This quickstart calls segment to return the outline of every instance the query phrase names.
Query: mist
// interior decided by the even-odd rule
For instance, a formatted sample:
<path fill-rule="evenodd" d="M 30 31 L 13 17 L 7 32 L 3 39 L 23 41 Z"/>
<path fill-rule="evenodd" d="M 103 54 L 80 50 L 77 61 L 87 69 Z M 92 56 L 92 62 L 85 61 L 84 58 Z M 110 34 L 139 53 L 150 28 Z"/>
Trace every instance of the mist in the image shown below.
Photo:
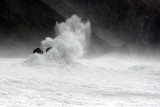
<path fill-rule="evenodd" d="M 157 52 L 159 48 L 159 29 L 160 23 L 159 25 L 160 13 L 159 4 L 160 4 L 158 0 L 149 1 L 145 0 L 123 0 L 125 1 L 117 0 L 109 1 L 103 0 L 99 1 L 93 0 L 92 1 L 80 0 L 75 2 L 74 0 L 66 1 L 62 0 L 58 1 L 54 0 L 43 0 L 41 1 L 45 3 L 66 17 L 68 17 L 75 13 L 81 17 L 83 21 L 90 19 L 92 26 L 92 30 L 100 39 L 105 41 L 108 44 L 112 46 L 120 46 L 125 44 L 129 49 L 130 53 L 130 54 L 137 53 L 141 54 L 144 53 L 153 54 L 157 54 Z M 62 5 L 57 5 L 60 4 Z"/>

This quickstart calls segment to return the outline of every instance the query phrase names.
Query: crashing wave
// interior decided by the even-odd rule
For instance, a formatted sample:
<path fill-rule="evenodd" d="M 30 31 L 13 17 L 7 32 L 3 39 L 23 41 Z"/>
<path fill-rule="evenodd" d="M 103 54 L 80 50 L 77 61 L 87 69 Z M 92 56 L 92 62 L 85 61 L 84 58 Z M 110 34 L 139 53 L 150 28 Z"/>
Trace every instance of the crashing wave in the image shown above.
<path fill-rule="evenodd" d="M 33 62 L 50 61 L 64 61 L 71 62 L 76 60 L 80 58 L 85 52 L 85 50 L 89 41 L 91 31 L 90 22 L 83 23 L 79 17 L 75 15 L 72 16 L 72 17 L 61 23 L 57 23 L 55 27 L 56 34 L 56 38 L 52 39 L 54 38 L 46 37 L 46 39 L 42 41 L 41 42 L 42 48 L 45 53 L 41 55 L 34 54 L 29 57 L 29 58 L 25 61 L 30 63 Z M 50 47 L 53 47 L 47 52 L 45 52 L 46 49 Z"/>

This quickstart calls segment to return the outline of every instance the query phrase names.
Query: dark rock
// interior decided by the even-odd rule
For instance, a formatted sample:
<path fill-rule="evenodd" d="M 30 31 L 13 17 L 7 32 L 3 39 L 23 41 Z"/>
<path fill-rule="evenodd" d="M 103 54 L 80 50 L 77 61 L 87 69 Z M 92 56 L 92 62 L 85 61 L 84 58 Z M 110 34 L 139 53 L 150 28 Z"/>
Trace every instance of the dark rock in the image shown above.
<path fill-rule="evenodd" d="M 50 47 L 46 49 L 46 53 L 47 52 L 53 47 Z"/>
<path fill-rule="evenodd" d="M 116 45 L 117 41 L 121 43 L 121 42 L 124 43 L 130 47 L 135 47 L 138 51 L 142 51 L 145 49 L 160 47 L 160 1 L 158 0 L 76 0 L 78 1 L 72 0 L 41 0 L 44 2 L 54 9 L 62 14 L 64 14 L 70 16 L 71 14 L 75 14 L 75 13 L 82 17 L 82 19 L 87 20 L 88 18 L 91 22 L 93 31 L 102 39 L 106 41 L 110 44 L 112 45 Z M 60 6 L 62 8 L 57 8 Z"/>
<path fill-rule="evenodd" d="M 19 53 L 23 54 L 23 52 L 30 54 L 29 52 L 31 52 L 33 47 L 36 47 L 40 45 L 40 41 L 44 39 L 47 36 L 53 37 L 54 39 L 54 32 L 53 30 L 56 23 L 57 22 L 61 22 L 65 20 L 65 18 L 61 15 L 39 0 L 0 0 L 0 47 L 1 51 L 4 48 L 11 49 L 9 50 L 13 53 L 15 53 L 21 52 Z M 0 53 L 0 57 L 1 55 L 1 54 L 5 53 L 5 49 L 4 51 Z M 20 51 L 15 51 L 15 50 L 19 50 Z M 18 54 L 14 55 L 16 56 Z"/>
<path fill-rule="evenodd" d="M 34 48 L 33 55 L 34 53 L 43 54 L 43 52 L 40 48 L 36 48 L 35 50 Z"/>

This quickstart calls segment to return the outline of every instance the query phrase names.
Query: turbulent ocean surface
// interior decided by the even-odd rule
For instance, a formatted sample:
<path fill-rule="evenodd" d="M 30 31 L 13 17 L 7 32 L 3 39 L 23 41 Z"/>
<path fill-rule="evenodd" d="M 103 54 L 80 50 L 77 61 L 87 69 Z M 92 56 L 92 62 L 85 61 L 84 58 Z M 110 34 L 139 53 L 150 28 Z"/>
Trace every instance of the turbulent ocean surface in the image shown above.
<path fill-rule="evenodd" d="M 88 57 L 87 52 L 88 46 L 90 39 L 90 35 L 91 31 L 90 22 L 83 23 L 80 18 L 74 15 L 62 23 L 56 23 L 55 29 L 57 37 L 53 39 L 53 38 L 48 37 L 44 40 L 41 43 L 44 53 L 45 54 L 34 54 L 25 59 L 0 59 L 0 106 L 3 107 L 82 107 L 80 106 L 87 107 L 160 107 L 160 65 L 159 61 L 149 59 L 131 55 L 124 55 L 116 53 L 111 53 L 107 54 L 97 57 Z M 46 54 L 45 50 L 49 47 L 53 47 Z"/>

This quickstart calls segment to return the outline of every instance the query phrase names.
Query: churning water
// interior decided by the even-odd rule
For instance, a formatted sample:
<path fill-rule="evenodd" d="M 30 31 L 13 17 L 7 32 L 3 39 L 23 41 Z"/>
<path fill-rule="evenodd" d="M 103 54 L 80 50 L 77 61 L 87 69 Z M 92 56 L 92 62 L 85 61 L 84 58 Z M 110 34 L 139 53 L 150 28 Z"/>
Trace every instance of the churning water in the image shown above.
<path fill-rule="evenodd" d="M 63 23 L 57 24 L 55 28 L 57 37 L 53 39 L 53 38 L 48 37 L 41 42 L 44 54 L 34 54 L 32 55 L 24 61 L 24 59 L 1 59 L 0 64 L 0 85 L 1 83 L 0 92 L 0 106 L 9 107 L 13 106 L 18 107 L 20 106 L 25 107 L 76 107 L 86 106 L 85 107 L 91 106 L 89 107 L 160 107 L 160 63 L 155 61 L 148 61 L 135 57 L 127 56 L 114 53 L 107 54 L 96 58 L 90 59 L 83 57 L 87 50 L 89 42 L 91 30 L 90 26 L 90 22 L 83 23 L 80 18 L 74 15 L 69 19 L 68 19 Z M 46 53 L 45 50 L 49 47 L 53 48 Z"/>

